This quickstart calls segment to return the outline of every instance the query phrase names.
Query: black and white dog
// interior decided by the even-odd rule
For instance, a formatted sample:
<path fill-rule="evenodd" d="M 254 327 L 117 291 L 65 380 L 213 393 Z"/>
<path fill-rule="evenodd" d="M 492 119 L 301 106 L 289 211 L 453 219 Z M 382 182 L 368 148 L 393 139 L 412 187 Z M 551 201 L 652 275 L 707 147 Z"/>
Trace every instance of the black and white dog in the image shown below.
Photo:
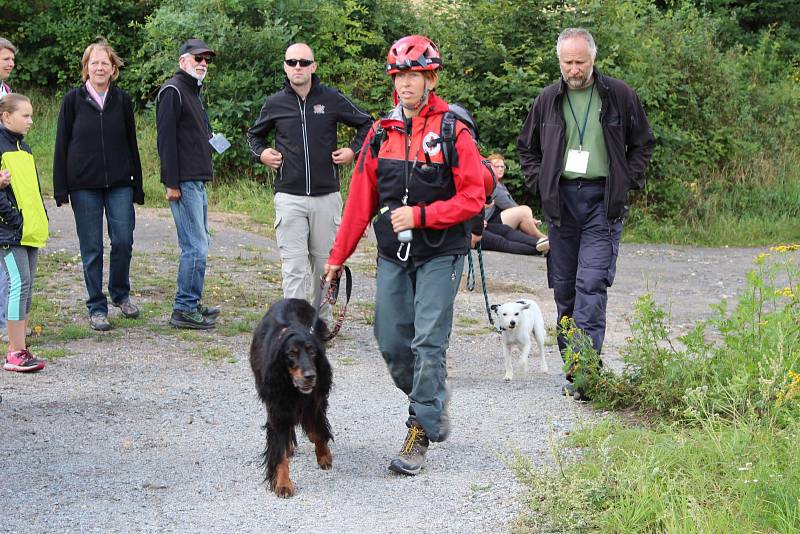
<path fill-rule="evenodd" d="M 327 416 L 328 398 L 332 383 L 332 369 L 326 357 L 325 342 L 329 332 L 325 323 L 316 317 L 315 308 L 303 299 L 280 299 L 272 305 L 254 331 L 250 352 L 250 361 L 258 394 L 266 409 L 266 445 L 263 455 L 266 482 L 279 497 L 291 497 L 296 489 L 289 476 L 289 460 L 297 444 L 295 426 L 299 424 L 315 447 L 317 463 L 321 469 L 331 469 L 332 455 L 328 444 L 333 438 Z"/>
<path fill-rule="evenodd" d="M 533 300 L 521 299 L 500 305 L 494 304 L 490 308 L 496 317 L 498 326 L 502 335 L 502 346 L 505 363 L 505 371 L 504 380 L 509 381 L 513 378 L 512 348 L 516 346 L 520 349 L 519 361 L 525 373 L 527 372 L 529 355 L 532 347 L 532 343 L 535 338 L 539 348 L 541 359 L 541 371 L 548 372 L 548 366 L 545 356 L 544 343 L 546 335 L 543 317 L 540 308 Z"/>

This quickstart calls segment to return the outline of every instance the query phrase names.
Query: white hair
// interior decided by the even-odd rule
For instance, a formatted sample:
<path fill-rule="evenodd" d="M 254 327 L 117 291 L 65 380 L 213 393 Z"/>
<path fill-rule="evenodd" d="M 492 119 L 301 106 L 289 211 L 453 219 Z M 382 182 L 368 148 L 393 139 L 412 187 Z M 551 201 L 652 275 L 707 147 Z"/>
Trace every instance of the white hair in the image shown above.
<path fill-rule="evenodd" d="M 561 32 L 561 33 L 558 37 L 556 46 L 557 56 L 560 58 L 562 43 L 567 40 L 572 38 L 579 37 L 585 40 L 587 43 L 590 55 L 593 62 L 596 58 L 597 48 L 595 42 L 590 32 L 583 28 L 567 28 Z"/>
<path fill-rule="evenodd" d="M 12 53 L 17 54 L 17 50 L 15 46 L 8 40 L 4 38 L 0 37 L 0 50 L 5 49 L 9 49 Z"/>

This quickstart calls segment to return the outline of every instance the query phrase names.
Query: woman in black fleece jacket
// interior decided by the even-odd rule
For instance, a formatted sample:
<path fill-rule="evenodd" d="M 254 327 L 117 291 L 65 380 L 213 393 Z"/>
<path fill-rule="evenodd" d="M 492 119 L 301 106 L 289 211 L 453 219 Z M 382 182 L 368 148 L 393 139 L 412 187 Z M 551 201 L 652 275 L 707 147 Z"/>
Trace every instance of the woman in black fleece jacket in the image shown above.
<path fill-rule="evenodd" d="M 114 305 L 120 307 L 124 317 L 137 317 L 140 311 L 130 300 L 130 283 L 129 276 L 135 221 L 133 202 L 144 204 L 141 168 L 131 99 L 126 93 L 111 84 L 118 76 L 122 62 L 111 46 L 103 40 L 88 46 L 82 58 L 84 85 L 67 93 L 63 100 L 58 120 L 53 169 L 54 196 L 58 206 L 70 202 L 74 213 L 88 295 L 87 304 L 90 326 L 96 330 L 109 330 L 107 299 L 102 289 L 103 273 L 103 215 L 105 211 L 111 245 L 109 280 L 109 293 Z"/>

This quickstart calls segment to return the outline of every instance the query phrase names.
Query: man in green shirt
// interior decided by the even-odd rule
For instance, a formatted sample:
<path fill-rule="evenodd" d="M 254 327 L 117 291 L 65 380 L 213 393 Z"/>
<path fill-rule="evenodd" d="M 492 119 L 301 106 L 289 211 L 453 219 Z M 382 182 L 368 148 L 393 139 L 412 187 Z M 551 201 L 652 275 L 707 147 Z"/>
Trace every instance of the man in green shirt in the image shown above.
<path fill-rule="evenodd" d="M 644 172 L 653 152 L 655 141 L 642 106 L 635 92 L 623 81 L 601 74 L 594 66 L 597 49 L 592 35 L 583 28 L 568 28 L 559 35 L 556 48 L 562 76 L 559 81 L 545 88 L 536 98 L 518 139 L 518 150 L 527 188 L 541 198 L 543 216 L 549 223 L 550 252 L 547 258 L 549 287 L 553 288 L 559 319 L 570 317 L 590 337 L 594 348 L 599 354 L 602 348 L 606 324 L 607 289 L 613 283 L 623 222 L 628 210 L 627 191 L 644 187 Z M 579 398 L 584 393 L 575 391 L 568 383 L 564 391 Z M 558 342 L 562 355 L 566 347 L 566 340 L 559 334 Z"/>

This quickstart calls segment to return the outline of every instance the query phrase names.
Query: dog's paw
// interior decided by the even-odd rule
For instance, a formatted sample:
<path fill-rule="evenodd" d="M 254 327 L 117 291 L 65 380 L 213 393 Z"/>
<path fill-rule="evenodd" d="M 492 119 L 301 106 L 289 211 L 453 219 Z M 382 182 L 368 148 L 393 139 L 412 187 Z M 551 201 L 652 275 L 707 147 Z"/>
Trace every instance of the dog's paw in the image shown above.
<path fill-rule="evenodd" d="M 281 482 L 276 484 L 274 488 L 274 492 L 278 497 L 283 498 L 289 498 L 293 496 L 295 492 L 295 487 L 292 481 L 287 479 L 287 480 Z"/>
<path fill-rule="evenodd" d="M 541 371 L 545 373 L 549 372 L 549 367 L 546 363 L 542 363 L 540 369 L 541 367 Z"/>
<path fill-rule="evenodd" d="M 320 468 L 324 470 L 328 470 L 332 468 L 332 462 L 333 458 L 331 453 L 330 452 L 317 458 L 317 462 Z"/>
<path fill-rule="evenodd" d="M 512 379 L 513 378 L 512 375 L 508 374 L 506 374 L 503 378 L 504 381 L 506 382 L 510 382 Z"/>

